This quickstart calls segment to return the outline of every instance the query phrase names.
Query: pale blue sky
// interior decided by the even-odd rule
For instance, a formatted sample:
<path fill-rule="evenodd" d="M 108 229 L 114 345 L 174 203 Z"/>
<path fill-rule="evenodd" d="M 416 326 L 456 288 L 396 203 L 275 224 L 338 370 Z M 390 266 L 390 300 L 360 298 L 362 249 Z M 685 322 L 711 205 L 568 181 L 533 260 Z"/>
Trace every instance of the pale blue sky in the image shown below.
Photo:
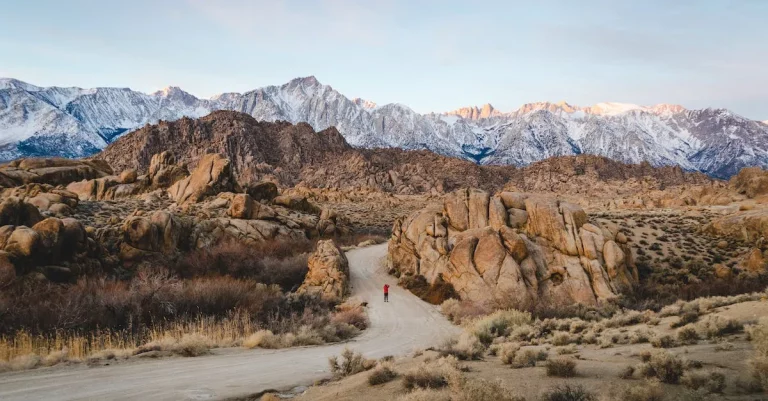
<path fill-rule="evenodd" d="M 173 84 L 201 97 L 283 83 L 295 77 L 312 75 L 350 97 L 361 97 L 380 103 L 401 102 L 420 112 L 442 111 L 489 102 L 505 112 L 528 102 L 564 100 L 581 106 L 606 101 L 646 104 L 678 103 L 691 108 L 726 107 L 750 118 L 768 120 L 768 1 L 642 0 L 549 1 L 349 0 L 304 1 L 108 0 L 4 0 L 0 5 L 0 76 L 13 77 L 43 86 L 120 86 L 148 92 Z"/>

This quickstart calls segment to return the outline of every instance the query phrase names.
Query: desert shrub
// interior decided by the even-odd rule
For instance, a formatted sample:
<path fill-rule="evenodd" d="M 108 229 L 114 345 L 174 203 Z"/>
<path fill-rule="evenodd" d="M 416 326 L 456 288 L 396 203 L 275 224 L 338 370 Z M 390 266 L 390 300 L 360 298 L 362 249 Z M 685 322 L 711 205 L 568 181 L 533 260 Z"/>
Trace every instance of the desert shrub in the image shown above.
<path fill-rule="evenodd" d="M 440 307 L 443 314 L 451 321 L 456 324 L 460 324 L 467 320 L 469 320 L 489 313 L 489 309 L 470 301 L 464 300 L 460 300 L 453 298 L 449 298 L 442 303 Z"/>
<path fill-rule="evenodd" d="M 694 390 L 703 389 L 710 393 L 722 393 L 726 385 L 725 377 L 722 373 L 716 372 L 691 372 L 689 371 L 684 374 L 681 379 L 681 383 L 687 387 Z"/>
<path fill-rule="evenodd" d="M 737 333 L 743 331 L 743 325 L 738 321 L 734 319 L 721 317 L 722 316 L 709 316 L 707 319 L 697 323 L 698 330 L 703 333 L 706 337 L 711 339 L 724 336 L 725 335 Z"/>
<path fill-rule="evenodd" d="M 577 353 L 578 351 L 575 345 L 571 343 L 571 345 L 563 347 L 561 347 L 556 350 L 557 354 L 562 355 L 568 355 Z"/>
<path fill-rule="evenodd" d="M 645 343 L 649 342 L 652 335 L 650 331 L 642 329 L 638 329 L 631 333 L 629 337 L 629 342 L 632 344 Z"/>
<path fill-rule="evenodd" d="M 539 359 L 539 354 L 535 351 L 528 349 L 523 351 L 519 351 L 515 354 L 513 362 L 511 364 L 513 368 L 520 369 L 518 368 L 532 367 L 536 366 L 536 363 Z"/>
<path fill-rule="evenodd" d="M 768 389 L 768 319 L 762 318 L 758 324 L 749 326 L 747 332 L 755 350 L 755 356 L 750 360 L 750 364 L 754 380 L 756 384 L 754 387 L 760 386 L 764 389 Z"/>
<path fill-rule="evenodd" d="M 345 377 L 365 371 L 369 370 L 374 367 L 376 363 L 375 361 L 364 358 L 362 354 L 356 352 L 346 347 L 342 352 L 340 356 L 329 357 L 329 366 L 332 373 L 337 377 Z"/>
<path fill-rule="evenodd" d="M 369 323 L 368 317 L 362 305 L 358 304 L 345 304 L 339 305 L 337 312 L 332 315 L 331 321 L 334 323 L 344 323 L 353 326 L 359 330 L 364 330 L 368 327 Z"/>
<path fill-rule="evenodd" d="M 509 335 L 514 328 L 521 325 L 529 324 L 531 321 L 531 314 L 527 312 L 522 312 L 515 310 L 498 310 L 489 315 L 478 318 L 471 322 L 470 330 L 483 344 L 488 345 L 492 343 L 495 338 Z"/>
<path fill-rule="evenodd" d="M 503 387 L 499 382 L 480 379 L 475 379 L 471 380 L 464 380 L 457 386 L 453 390 L 453 395 L 451 399 L 453 401 L 526 401 L 523 397 L 511 395 L 509 390 Z"/>
<path fill-rule="evenodd" d="M 308 240 L 293 240 L 267 241 L 254 244 L 246 244 L 240 241 L 223 241 L 213 246 L 194 250 L 186 254 L 174 267 L 175 272 L 182 278 L 188 278 L 214 275 L 219 276 L 229 276 L 242 279 L 248 278 L 266 284 L 278 284 L 285 290 L 289 290 L 301 284 L 307 272 L 307 261 L 308 253 L 312 251 L 314 243 Z"/>
<path fill-rule="evenodd" d="M 574 385 L 566 384 L 564 385 L 556 386 L 545 392 L 541 397 L 541 401 L 597 401 L 597 397 L 595 394 L 588 391 L 581 385 Z"/>
<path fill-rule="evenodd" d="M 652 353 L 648 362 L 640 366 L 640 372 L 643 377 L 650 378 L 656 378 L 665 383 L 677 384 L 684 373 L 684 364 L 681 359 L 665 351 L 657 351 Z"/>
<path fill-rule="evenodd" d="M 546 370 L 547 376 L 562 377 L 572 377 L 576 375 L 576 363 L 573 359 L 559 358 L 554 359 L 548 359 L 546 366 Z"/>
<path fill-rule="evenodd" d="M 387 364 L 380 364 L 374 369 L 373 369 L 368 377 L 368 381 L 369 385 L 376 385 L 383 384 L 389 382 L 393 380 L 397 377 L 397 373 L 393 370 L 391 364 L 385 363 Z"/>
<path fill-rule="evenodd" d="M 461 378 L 461 373 L 458 366 L 458 360 L 454 357 L 449 356 L 440 358 L 435 361 L 422 363 L 421 365 L 406 372 L 403 378 L 403 385 L 406 390 L 421 389 L 437 389 L 448 386 L 451 383 L 458 383 Z"/>
<path fill-rule="evenodd" d="M 681 328 L 677 332 L 677 341 L 681 344 L 686 345 L 690 345 L 698 343 L 699 337 L 695 327 L 689 325 Z"/>
<path fill-rule="evenodd" d="M 623 379 L 631 379 L 633 376 L 635 372 L 635 367 L 631 365 L 629 365 L 622 369 L 618 376 Z"/>
<path fill-rule="evenodd" d="M 479 340 L 476 336 L 468 332 L 464 331 L 459 336 L 457 340 L 448 340 L 441 346 L 439 350 L 442 356 L 446 356 L 451 355 L 460 360 L 480 360 L 486 348 Z"/>
<path fill-rule="evenodd" d="M 688 324 L 694 323 L 699 320 L 699 312 L 689 311 L 680 316 L 679 320 L 671 324 L 671 328 L 676 328 L 684 326 Z"/>
<path fill-rule="evenodd" d="M 247 348 L 255 348 L 257 347 L 269 349 L 276 349 L 282 347 L 282 342 L 279 336 L 275 335 L 272 331 L 268 330 L 259 330 L 251 335 L 243 341 L 243 346 Z"/>
<path fill-rule="evenodd" d="M 563 332 L 559 332 L 554 335 L 552 340 L 552 344 L 556 346 L 562 346 L 570 344 L 573 340 L 569 333 Z"/>
<path fill-rule="evenodd" d="M 651 341 L 651 346 L 658 348 L 671 348 L 676 346 L 675 340 L 669 335 L 656 335 Z"/>
<path fill-rule="evenodd" d="M 660 383 L 656 380 L 646 380 L 645 383 L 627 388 L 622 395 L 621 401 L 660 401 L 664 400 L 664 391 L 661 387 Z"/>
<path fill-rule="evenodd" d="M 520 349 L 520 345 L 516 343 L 504 343 L 500 345 L 499 355 L 500 359 L 503 364 L 513 364 L 515 356 Z"/>

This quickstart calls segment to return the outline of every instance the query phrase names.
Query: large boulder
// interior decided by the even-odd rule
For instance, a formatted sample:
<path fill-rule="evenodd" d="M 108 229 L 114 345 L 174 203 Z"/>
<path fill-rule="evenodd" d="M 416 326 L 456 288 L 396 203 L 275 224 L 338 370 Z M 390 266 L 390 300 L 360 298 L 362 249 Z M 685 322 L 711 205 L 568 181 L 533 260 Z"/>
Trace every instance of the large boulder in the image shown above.
<path fill-rule="evenodd" d="M 589 223 L 586 213 L 579 206 L 551 198 L 508 192 L 492 197 L 483 191 L 464 189 L 447 196 L 442 207 L 431 206 L 396 221 L 390 241 L 388 262 L 391 269 L 407 275 L 423 275 L 430 283 L 441 279 L 451 284 L 462 298 L 483 302 L 504 302 L 516 307 L 561 306 L 577 303 L 593 305 L 616 296 L 623 291 L 629 291 L 638 278 L 625 241 L 617 241 L 618 226 L 599 227 Z"/>
<path fill-rule="evenodd" d="M 35 205 L 28 203 L 17 197 L 10 197 L 3 199 L 0 203 L 0 226 L 9 225 L 22 225 L 30 227 L 42 220 L 42 217 L 39 210 Z"/>
<path fill-rule="evenodd" d="M 191 175 L 183 179 L 178 181 L 168 189 L 169 196 L 180 205 L 198 202 L 205 198 L 205 197 L 228 191 L 240 192 L 239 188 L 232 171 L 232 166 L 230 160 L 220 154 L 206 154 L 201 158 L 197 167 Z"/>
<path fill-rule="evenodd" d="M 316 250 L 311 254 L 308 260 L 308 271 L 304 281 L 300 287 L 298 292 L 303 292 L 316 294 L 327 300 L 336 301 L 340 300 L 349 293 L 349 267 L 347 258 L 341 250 L 336 246 L 332 240 L 322 240 L 318 242 Z"/>

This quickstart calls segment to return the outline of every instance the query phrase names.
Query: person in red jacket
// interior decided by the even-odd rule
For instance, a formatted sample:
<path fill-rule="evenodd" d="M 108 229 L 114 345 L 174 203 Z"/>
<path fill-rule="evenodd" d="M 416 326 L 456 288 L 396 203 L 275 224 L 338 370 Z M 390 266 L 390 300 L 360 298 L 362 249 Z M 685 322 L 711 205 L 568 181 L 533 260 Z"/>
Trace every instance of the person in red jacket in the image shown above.
<path fill-rule="evenodd" d="M 384 294 L 384 302 L 388 302 L 389 285 L 387 284 L 385 284 L 383 288 Z"/>

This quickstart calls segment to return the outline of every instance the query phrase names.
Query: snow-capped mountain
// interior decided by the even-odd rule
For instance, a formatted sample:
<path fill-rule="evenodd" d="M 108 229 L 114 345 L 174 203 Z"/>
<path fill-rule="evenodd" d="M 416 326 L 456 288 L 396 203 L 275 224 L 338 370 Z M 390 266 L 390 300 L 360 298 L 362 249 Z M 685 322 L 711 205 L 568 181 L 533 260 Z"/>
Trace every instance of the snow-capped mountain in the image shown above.
<path fill-rule="evenodd" d="M 648 162 L 653 165 L 678 165 L 686 169 L 701 171 L 717 177 L 728 177 L 744 166 L 768 166 L 768 124 L 747 119 L 724 109 L 687 110 L 680 106 L 663 104 L 649 107 L 623 103 L 601 103 L 587 107 L 547 102 L 531 103 L 511 112 L 501 112 L 489 104 L 479 107 L 468 107 L 445 113 L 420 114 L 401 104 L 380 105 L 360 98 L 350 99 L 312 77 L 295 79 L 283 85 L 266 87 L 243 93 L 224 93 L 209 99 L 199 99 L 175 86 L 148 95 L 125 88 L 43 88 L 13 79 L 0 79 L 0 159 L 48 155 L 78 157 L 95 153 L 122 134 L 145 124 L 188 117 L 196 118 L 220 109 L 240 111 L 259 119 L 271 121 L 307 122 L 318 131 L 335 125 L 351 145 L 361 147 L 398 147 L 406 149 L 428 149 L 441 154 L 473 160 L 477 163 L 523 165 L 552 156 L 591 153 L 630 163 Z"/>

